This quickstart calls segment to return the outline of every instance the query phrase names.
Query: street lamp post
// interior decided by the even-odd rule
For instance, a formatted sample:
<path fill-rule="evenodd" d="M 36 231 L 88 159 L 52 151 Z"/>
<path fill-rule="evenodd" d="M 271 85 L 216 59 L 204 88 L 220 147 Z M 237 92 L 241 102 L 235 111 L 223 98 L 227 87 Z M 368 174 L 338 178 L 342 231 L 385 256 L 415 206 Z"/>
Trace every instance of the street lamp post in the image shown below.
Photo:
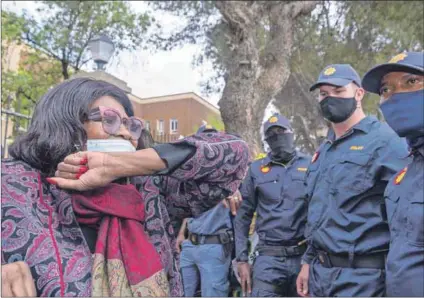
<path fill-rule="evenodd" d="M 91 40 L 89 42 L 88 46 L 91 53 L 93 59 L 97 66 L 97 70 L 105 70 L 105 66 L 108 62 L 112 56 L 115 49 L 114 45 L 111 39 L 107 35 L 101 34 L 103 35 L 96 36 Z"/>

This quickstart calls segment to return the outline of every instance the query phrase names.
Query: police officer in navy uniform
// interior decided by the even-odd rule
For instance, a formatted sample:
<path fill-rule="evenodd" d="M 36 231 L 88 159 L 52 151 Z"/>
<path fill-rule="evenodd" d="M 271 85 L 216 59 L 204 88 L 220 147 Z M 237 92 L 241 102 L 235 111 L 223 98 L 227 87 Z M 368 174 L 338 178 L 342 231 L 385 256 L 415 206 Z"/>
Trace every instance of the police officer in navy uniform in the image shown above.
<path fill-rule="evenodd" d="M 385 294 L 385 262 L 389 246 L 389 230 L 384 217 L 384 191 L 390 178 L 405 166 L 408 153 L 406 142 L 398 137 L 388 125 L 380 122 L 374 117 L 365 115 L 362 108 L 362 101 L 365 92 L 357 73 L 349 64 L 336 64 L 326 67 L 321 73 L 317 81 L 309 90 L 319 89 L 318 100 L 322 114 L 332 125 L 328 138 L 314 154 L 306 175 L 306 182 L 309 204 L 307 228 L 305 235 L 308 240 L 308 249 L 302 259 L 302 268 L 297 281 L 298 294 L 302 296 L 309 294 L 313 296 L 381 296 Z"/>
<path fill-rule="evenodd" d="M 243 183 L 240 190 L 243 200 L 235 220 L 236 255 L 243 293 L 255 296 L 296 296 L 296 278 L 300 268 L 301 255 L 306 251 L 306 245 L 303 241 L 304 227 L 306 222 L 307 210 L 304 181 L 305 174 L 311 158 L 295 150 L 293 132 L 289 121 L 283 116 L 276 114 L 269 118 L 264 125 L 265 139 L 271 149 L 270 153 L 264 158 L 253 162 Z M 256 258 L 253 265 L 253 285 L 251 285 L 251 272 L 248 260 L 248 239 L 249 229 L 255 210 L 257 214 L 255 228 L 259 241 L 255 250 Z"/>
<path fill-rule="evenodd" d="M 231 255 L 234 245 L 234 239 L 230 212 L 227 208 L 229 203 L 222 203 L 195 218 L 189 218 L 184 220 L 177 240 L 177 251 L 181 249 L 180 264 L 183 281 L 185 297 L 194 297 L 200 284 L 201 292 L 201 296 L 211 297 L 216 296 L 226 297 L 229 293 L 229 272 L 231 261 Z M 197 134 L 202 133 L 217 132 L 217 130 L 209 125 L 204 125 L 197 130 Z M 228 199 L 231 200 L 241 200 L 240 194 L 235 194 Z"/>
<path fill-rule="evenodd" d="M 424 296 L 424 60 L 424 52 L 410 52 L 397 55 L 387 63 L 377 66 L 368 71 L 364 77 L 362 83 L 365 90 L 381 95 L 380 108 L 387 122 L 400 137 L 405 137 L 411 149 L 413 161 L 393 177 L 386 188 L 385 197 L 387 213 L 387 219 L 390 229 L 390 247 L 386 267 L 386 296 Z"/>

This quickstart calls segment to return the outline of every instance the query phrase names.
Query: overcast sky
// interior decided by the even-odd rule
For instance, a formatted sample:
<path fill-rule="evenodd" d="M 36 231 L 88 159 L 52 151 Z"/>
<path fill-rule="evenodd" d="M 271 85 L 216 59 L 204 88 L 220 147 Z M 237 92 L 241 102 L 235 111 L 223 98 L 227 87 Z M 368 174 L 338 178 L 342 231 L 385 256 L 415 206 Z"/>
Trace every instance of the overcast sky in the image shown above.
<path fill-rule="evenodd" d="M 136 96 L 143 98 L 178 93 L 191 92 L 195 92 L 216 106 L 221 94 L 215 94 L 208 97 L 202 93 L 199 84 L 203 77 L 210 77 L 214 72 L 210 62 L 201 67 L 193 68 L 192 63 L 193 55 L 201 50 L 200 46 L 194 45 L 186 45 L 181 48 L 166 52 L 163 51 L 152 54 L 147 51 L 125 52 L 121 52 L 117 58 L 110 62 L 106 69 L 106 71 L 126 82 Z M 38 14 L 35 10 L 36 4 L 32 1 L 2 1 L 2 7 L 13 11 L 19 13 L 24 9 L 33 14 Z M 164 29 L 170 28 L 174 28 L 178 22 L 178 18 L 165 14 L 154 14 L 154 16 L 161 24 Z M 130 1 L 131 4 L 136 12 L 145 12 L 148 7 L 147 3 L 142 1 Z M 271 106 L 267 111 L 265 117 L 267 118 L 274 109 Z"/>

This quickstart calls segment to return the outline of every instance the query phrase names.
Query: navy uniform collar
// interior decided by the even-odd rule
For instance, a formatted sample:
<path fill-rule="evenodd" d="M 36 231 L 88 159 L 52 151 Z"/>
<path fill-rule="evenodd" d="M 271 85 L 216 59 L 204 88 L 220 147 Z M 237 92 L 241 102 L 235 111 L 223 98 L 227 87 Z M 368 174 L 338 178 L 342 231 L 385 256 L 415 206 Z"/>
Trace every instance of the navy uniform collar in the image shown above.
<path fill-rule="evenodd" d="M 358 130 L 363 132 L 367 134 L 369 133 L 374 123 L 378 122 L 379 120 L 374 116 L 367 116 L 364 118 L 345 133 L 345 135 L 349 134 L 350 132 L 354 130 Z M 330 127 L 327 139 L 333 142 L 335 139 L 335 135 L 334 130 Z M 343 137 L 344 136 L 340 137 L 343 138 Z"/>
<path fill-rule="evenodd" d="M 271 163 L 272 161 L 270 157 L 270 153 L 268 153 L 266 157 L 262 159 L 262 163 L 263 165 L 267 165 Z"/>

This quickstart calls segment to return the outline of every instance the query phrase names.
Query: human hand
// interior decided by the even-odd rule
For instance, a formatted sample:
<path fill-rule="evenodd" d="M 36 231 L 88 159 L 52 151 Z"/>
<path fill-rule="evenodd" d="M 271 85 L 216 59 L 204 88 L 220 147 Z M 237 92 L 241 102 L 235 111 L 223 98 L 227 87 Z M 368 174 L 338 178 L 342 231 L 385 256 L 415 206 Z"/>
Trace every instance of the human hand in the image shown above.
<path fill-rule="evenodd" d="M 25 262 L 20 261 L 15 263 L 6 264 L 1 266 L 2 276 L 2 293 L 1 293 L 3 297 L 36 297 L 37 294 L 34 281 L 32 275 L 28 266 Z"/>
<path fill-rule="evenodd" d="M 241 280 L 242 294 L 244 296 L 250 296 L 251 292 L 251 275 L 250 264 L 247 262 L 239 262 L 237 265 L 237 269 Z"/>
<path fill-rule="evenodd" d="M 58 164 L 57 170 L 55 173 L 55 177 L 51 178 L 46 178 L 48 182 L 64 189 L 71 189 L 81 191 L 98 188 L 105 186 L 118 178 L 118 177 L 113 174 L 113 170 L 108 168 L 106 165 L 106 159 L 113 157 L 107 153 L 95 152 L 77 152 L 79 153 L 72 154 L 66 157 L 64 161 Z"/>
<path fill-rule="evenodd" d="M 306 297 L 309 296 L 308 284 L 309 276 L 309 264 L 303 264 L 301 268 L 301 270 L 297 278 L 296 282 L 296 286 L 298 295 L 302 297 Z"/>
<path fill-rule="evenodd" d="M 228 207 L 234 216 L 237 214 L 237 211 L 240 207 L 242 202 L 242 198 L 241 194 L 239 190 L 237 190 L 234 194 L 228 197 L 224 200 L 222 202 L 227 209 Z"/>

